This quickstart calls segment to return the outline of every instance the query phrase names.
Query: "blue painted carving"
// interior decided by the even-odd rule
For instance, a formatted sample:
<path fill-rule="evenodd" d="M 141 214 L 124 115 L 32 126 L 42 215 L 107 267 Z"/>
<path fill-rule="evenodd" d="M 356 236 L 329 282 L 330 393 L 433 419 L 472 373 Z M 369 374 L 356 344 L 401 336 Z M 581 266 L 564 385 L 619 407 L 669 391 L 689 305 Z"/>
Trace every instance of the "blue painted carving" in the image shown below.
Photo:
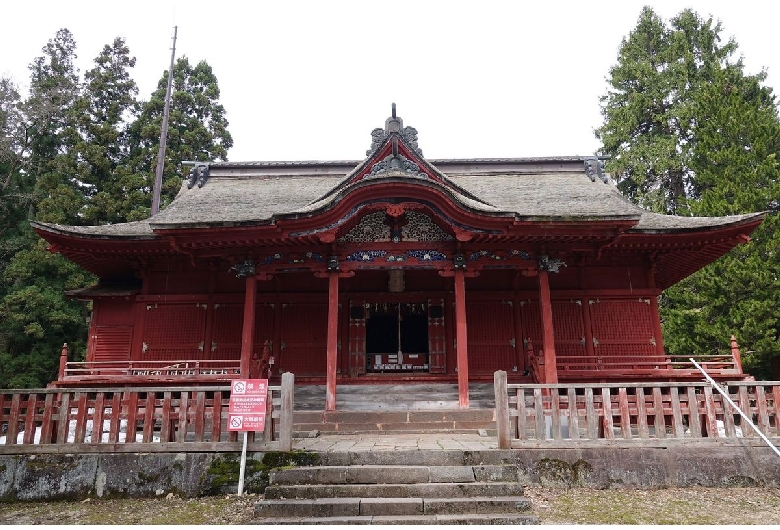
<path fill-rule="evenodd" d="M 510 255 L 514 257 L 518 257 L 521 259 L 529 260 L 531 259 L 529 254 L 523 251 L 514 249 L 516 250 L 510 250 Z"/>
<path fill-rule="evenodd" d="M 373 262 L 377 258 L 386 256 L 386 251 L 369 250 L 365 251 L 356 251 L 348 255 L 346 258 L 347 261 L 360 262 Z"/>
<path fill-rule="evenodd" d="M 487 250 L 481 250 L 473 253 L 469 256 L 468 261 L 475 261 L 479 259 L 485 259 L 502 260 L 507 259 L 491 251 Z"/>
<path fill-rule="evenodd" d="M 269 265 L 276 261 L 280 261 L 284 260 L 284 255 L 280 253 L 275 253 L 277 254 L 270 255 L 266 257 L 263 261 L 264 266 L 265 265 Z"/>
<path fill-rule="evenodd" d="M 402 262 L 406 261 L 406 257 L 402 255 L 390 255 L 385 259 L 389 262 Z"/>
<path fill-rule="evenodd" d="M 442 261 L 447 260 L 447 256 L 440 252 L 433 250 L 410 250 L 412 251 L 407 251 L 407 255 L 411 257 L 416 258 L 420 261 Z"/>
<path fill-rule="evenodd" d="M 289 261 L 289 263 L 296 264 L 300 264 L 305 263 L 308 261 L 321 262 L 325 261 L 324 257 L 320 254 L 312 252 L 305 252 L 302 257 L 298 258 L 294 258 Z"/>

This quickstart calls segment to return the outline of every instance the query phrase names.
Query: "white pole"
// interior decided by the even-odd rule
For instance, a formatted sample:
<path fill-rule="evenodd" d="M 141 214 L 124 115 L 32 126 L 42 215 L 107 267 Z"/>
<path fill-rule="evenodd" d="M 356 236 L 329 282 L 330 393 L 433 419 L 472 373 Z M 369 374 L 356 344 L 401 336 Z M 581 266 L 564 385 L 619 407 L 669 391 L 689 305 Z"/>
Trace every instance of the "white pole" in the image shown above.
<path fill-rule="evenodd" d="M 247 431 L 244 431 L 243 444 L 242 454 L 240 464 L 240 470 L 238 488 L 238 496 L 242 496 L 243 494 L 246 463 L 247 449 Z"/>
<path fill-rule="evenodd" d="M 705 377 L 712 387 L 716 389 L 762 439 L 779 457 L 780 455 L 780 450 L 775 446 L 771 442 L 755 425 L 749 417 L 732 401 L 728 395 L 706 372 L 692 357 L 690 360 Z"/>

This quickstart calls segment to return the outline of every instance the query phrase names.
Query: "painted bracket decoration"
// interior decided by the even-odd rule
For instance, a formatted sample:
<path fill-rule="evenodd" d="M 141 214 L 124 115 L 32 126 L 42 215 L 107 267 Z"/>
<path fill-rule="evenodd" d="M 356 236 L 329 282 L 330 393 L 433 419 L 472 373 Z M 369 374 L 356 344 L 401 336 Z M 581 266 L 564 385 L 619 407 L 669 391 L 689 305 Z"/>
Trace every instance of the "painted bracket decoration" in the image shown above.
<path fill-rule="evenodd" d="M 385 257 L 388 253 L 385 251 L 371 250 L 363 251 L 359 250 L 354 252 L 350 254 L 346 257 L 346 261 L 357 262 L 373 262 L 377 258 Z"/>
<path fill-rule="evenodd" d="M 251 259 L 247 259 L 243 262 L 235 265 L 230 269 L 236 271 L 236 276 L 240 278 L 248 276 L 255 274 L 256 270 L 255 264 Z"/>
<path fill-rule="evenodd" d="M 411 250 L 407 251 L 407 255 L 414 258 L 418 259 L 420 261 L 443 261 L 447 260 L 447 256 L 440 252 L 433 250 Z"/>

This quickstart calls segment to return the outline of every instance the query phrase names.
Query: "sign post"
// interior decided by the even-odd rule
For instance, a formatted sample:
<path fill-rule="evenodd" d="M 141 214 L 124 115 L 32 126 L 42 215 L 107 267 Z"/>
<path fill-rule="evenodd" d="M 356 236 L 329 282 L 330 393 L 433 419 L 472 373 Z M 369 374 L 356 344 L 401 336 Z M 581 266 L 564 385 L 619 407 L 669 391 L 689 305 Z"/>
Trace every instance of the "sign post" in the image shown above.
<path fill-rule="evenodd" d="M 246 463 L 247 443 L 247 431 L 264 431 L 265 427 L 268 384 L 268 379 L 243 379 L 231 381 L 231 391 L 228 414 L 228 431 L 244 431 L 242 454 L 240 464 L 240 471 L 238 489 L 238 496 L 243 495 L 244 480 Z"/>

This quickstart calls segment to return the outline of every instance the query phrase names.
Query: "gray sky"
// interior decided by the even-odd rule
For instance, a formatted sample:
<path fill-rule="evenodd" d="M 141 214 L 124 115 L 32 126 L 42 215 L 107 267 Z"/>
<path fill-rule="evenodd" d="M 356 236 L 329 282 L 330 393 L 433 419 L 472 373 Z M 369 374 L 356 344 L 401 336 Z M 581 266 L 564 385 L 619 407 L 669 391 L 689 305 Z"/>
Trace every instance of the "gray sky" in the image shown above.
<path fill-rule="evenodd" d="M 751 1 L 550 1 L 546 2 L 452 1 L 265 1 L 137 0 L 133 2 L 31 0 L 3 5 L 4 28 L 0 35 L 0 74 L 9 75 L 26 91 L 28 65 L 59 28 L 68 28 L 75 36 L 82 75 L 103 47 L 117 36 L 123 36 L 137 61 L 133 76 L 146 100 L 169 63 L 173 26 L 178 25 L 177 57 L 185 55 L 194 63 L 205 59 L 215 70 L 234 141 L 230 161 L 361 159 L 370 144 L 370 129 L 383 126 L 393 101 L 405 123 L 419 130 L 419 143 L 427 158 L 517 157 L 591 154 L 599 147 L 592 130 L 600 125 L 599 98 L 606 90 L 605 76 L 616 61 L 620 40 L 634 28 L 642 6 L 649 3 L 666 20 L 688 7 L 722 21 L 724 38 L 735 37 L 750 74 L 767 67 L 770 87 L 780 83 L 780 56 L 776 36 L 780 3 Z"/>

